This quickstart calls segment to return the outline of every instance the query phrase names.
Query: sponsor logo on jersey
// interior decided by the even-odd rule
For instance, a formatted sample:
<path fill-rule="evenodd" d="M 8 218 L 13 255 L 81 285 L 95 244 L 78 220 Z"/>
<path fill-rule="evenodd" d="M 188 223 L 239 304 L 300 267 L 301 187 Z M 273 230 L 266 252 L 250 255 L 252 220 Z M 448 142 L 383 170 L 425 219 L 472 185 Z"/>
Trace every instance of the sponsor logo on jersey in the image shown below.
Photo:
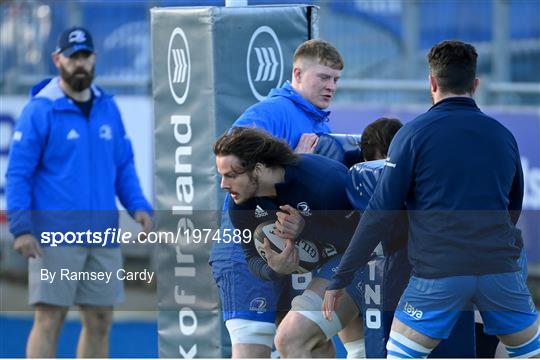
<path fill-rule="evenodd" d="M 302 215 L 307 216 L 311 216 L 312 214 L 309 205 L 305 202 L 299 202 L 296 207 L 300 212 Z"/>
<path fill-rule="evenodd" d="M 255 216 L 256 218 L 260 218 L 263 217 L 268 216 L 268 212 L 261 208 L 260 205 L 257 205 L 255 211 Z"/>
<path fill-rule="evenodd" d="M 81 136 L 78 133 L 75 129 L 71 129 L 67 135 L 67 139 L 70 140 L 74 140 L 79 138 Z"/>
<path fill-rule="evenodd" d="M 23 133 L 20 131 L 15 131 L 13 134 L 13 141 L 21 141 L 23 136 Z"/>
<path fill-rule="evenodd" d="M 266 307 L 267 303 L 266 299 L 263 297 L 258 297 L 251 300 L 249 310 L 251 311 L 255 311 L 260 314 L 266 311 Z"/>
<path fill-rule="evenodd" d="M 112 130 L 110 126 L 106 124 L 103 124 L 99 129 L 99 137 L 106 140 L 112 140 Z"/>
<path fill-rule="evenodd" d="M 391 162 L 389 156 L 385 161 L 384 166 L 388 166 L 389 167 L 394 168 L 396 167 L 396 163 L 393 163 Z"/>
<path fill-rule="evenodd" d="M 403 310 L 405 313 L 415 319 L 419 320 L 422 318 L 423 314 L 423 312 L 422 311 L 417 309 L 407 302 L 406 303 Z"/>

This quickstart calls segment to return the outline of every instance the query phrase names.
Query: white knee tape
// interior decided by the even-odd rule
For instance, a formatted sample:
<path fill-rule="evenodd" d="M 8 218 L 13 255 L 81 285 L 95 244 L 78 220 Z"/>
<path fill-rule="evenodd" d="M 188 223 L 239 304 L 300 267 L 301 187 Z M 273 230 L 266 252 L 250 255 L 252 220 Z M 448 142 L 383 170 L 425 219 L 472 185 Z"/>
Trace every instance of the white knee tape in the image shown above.
<path fill-rule="evenodd" d="M 231 344 L 258 344 L 267 346 L 272 348 L 274 336 L 275 336 L 276 328 L 275 324 L 271 323 L 251 320 L 239 319 L 230 319 L 225 322 L 227 328 L 231 339 Z"/>
<path fill-rule="evenodd" d="M 364 339 L 360 339 L 360 340 L 353 341 L 351 342 L 343 343 L 343 345 L 347 352 L 347 359 L 355 359 L 366 358 L 365 345 Z"/>
<path fill-rule="evenodd" d="M 296 296 L 291 303 L 291 311 L 295 311 L 317 324 L 327 338 L 330 339 L 342 329 L 341 321 L 335 313 L 331 321 L 325 320 L 322 309 L 323 303 L 323 299 L 316 293 L 310 290 L 305 290 L 302 295 Z"/>
<path fill-rule="evenodd" d="M 427 358 L 433 349 L 427 348 L 409 339 L 403 335 L 395 331 L 391 330 L 389 339 L 386 346 L 387 352 L 387 359 L 410 358 Z"/>

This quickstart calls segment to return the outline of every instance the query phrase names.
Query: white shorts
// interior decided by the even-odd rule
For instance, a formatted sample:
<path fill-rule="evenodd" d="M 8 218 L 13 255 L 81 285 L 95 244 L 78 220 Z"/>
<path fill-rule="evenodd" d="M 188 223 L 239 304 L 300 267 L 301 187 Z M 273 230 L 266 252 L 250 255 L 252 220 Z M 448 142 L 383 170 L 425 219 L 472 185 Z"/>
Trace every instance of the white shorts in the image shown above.
<path fill-rule="evenodd" d="M 74 305 L 113 306 L 123 302 L 124 298 L 123 282 L 117 278 L 117 270 L 122 267 L 122 258 L 120 248 L 111 248 L 72 246 L 63 246 L 61 247 L 41 247 L 43 256 L 29 259 L 29 304 L 34 305 L 39 303 L 44 304 L 68 307 Z"/>

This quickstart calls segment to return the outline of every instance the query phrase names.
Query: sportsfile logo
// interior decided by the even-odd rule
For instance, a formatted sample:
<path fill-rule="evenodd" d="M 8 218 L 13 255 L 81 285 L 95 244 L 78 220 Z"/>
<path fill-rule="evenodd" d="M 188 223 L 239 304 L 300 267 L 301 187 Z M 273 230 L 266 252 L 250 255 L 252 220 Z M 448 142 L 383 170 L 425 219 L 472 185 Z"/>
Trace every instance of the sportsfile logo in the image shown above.
<path fill-rule="evenodd" d="M 406 303 L 403 310 L 405 313 L 415 319 L 419 320 L 422 318 L 423 314 L 423 312 L 422 311 L 417 309 L 411 305 L 407 302 Z"/>
<path fill-rule="evenodd" d="M 190 59 L 190 53 L 187 38 L 183 30 L 179 26 L 172 31 L 169 41 L 168 52 L 168 77 L 169 87 L 172 95 L 177 104 L 182 105 L 185 101 L 189 91 L 191 70 Z"/>
<path fill-rule="evenodd" d="M 279 40 L 273 29 L 268 26 L 261 26 L 253 33 L 248 46 L 247 59 L 246 64 L 248 81 L 252 92 L 256 99 L 260 101 L 264 99 L 268 93 L 272 88 L 280 86 L 283 78 L 283 55 Z"/>

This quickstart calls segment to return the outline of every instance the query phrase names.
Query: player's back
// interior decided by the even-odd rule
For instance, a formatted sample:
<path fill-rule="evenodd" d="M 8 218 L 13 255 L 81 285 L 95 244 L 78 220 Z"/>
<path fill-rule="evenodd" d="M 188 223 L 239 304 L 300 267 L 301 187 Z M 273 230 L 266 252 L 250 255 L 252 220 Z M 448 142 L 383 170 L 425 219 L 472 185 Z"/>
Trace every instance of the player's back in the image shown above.
<path fill-rule="evenodd" d="M 418 155 L 416 159 L 415 197 L 409 200 L 414 208 L 425 210 L 507 210 L 509 203 L 509 196 L 519 160 L 517 145 L 511 133 L 495 120 L 484 114 L 469 102 L 467 98 L 459 98 L 452 104 L 442 104 L 434 108 L 419 120 L 417 134 L 414 135 L 414 148 Z"/>
<path fill-rule="evenodd" d="M 511 133 L 495 120 L 482 113 L 472 99 L 464 97 L 444 99 L 403 129 L 408 136 L 396 136 L 399 140 L 398 146 L 406 146 L 409 159 L 402 161 L 390 159 L 390 166 L 409 166 L 414 175 L 406 201 L 410 219 L 410 255 L 415 274 L 426 278 L 459 275 L 480 274 L 517 271 L 516 261 L 522 245 L 519 230 L 515 228 L 508 209 L 520 209 L 523 190 L 517 145 Z"/>

